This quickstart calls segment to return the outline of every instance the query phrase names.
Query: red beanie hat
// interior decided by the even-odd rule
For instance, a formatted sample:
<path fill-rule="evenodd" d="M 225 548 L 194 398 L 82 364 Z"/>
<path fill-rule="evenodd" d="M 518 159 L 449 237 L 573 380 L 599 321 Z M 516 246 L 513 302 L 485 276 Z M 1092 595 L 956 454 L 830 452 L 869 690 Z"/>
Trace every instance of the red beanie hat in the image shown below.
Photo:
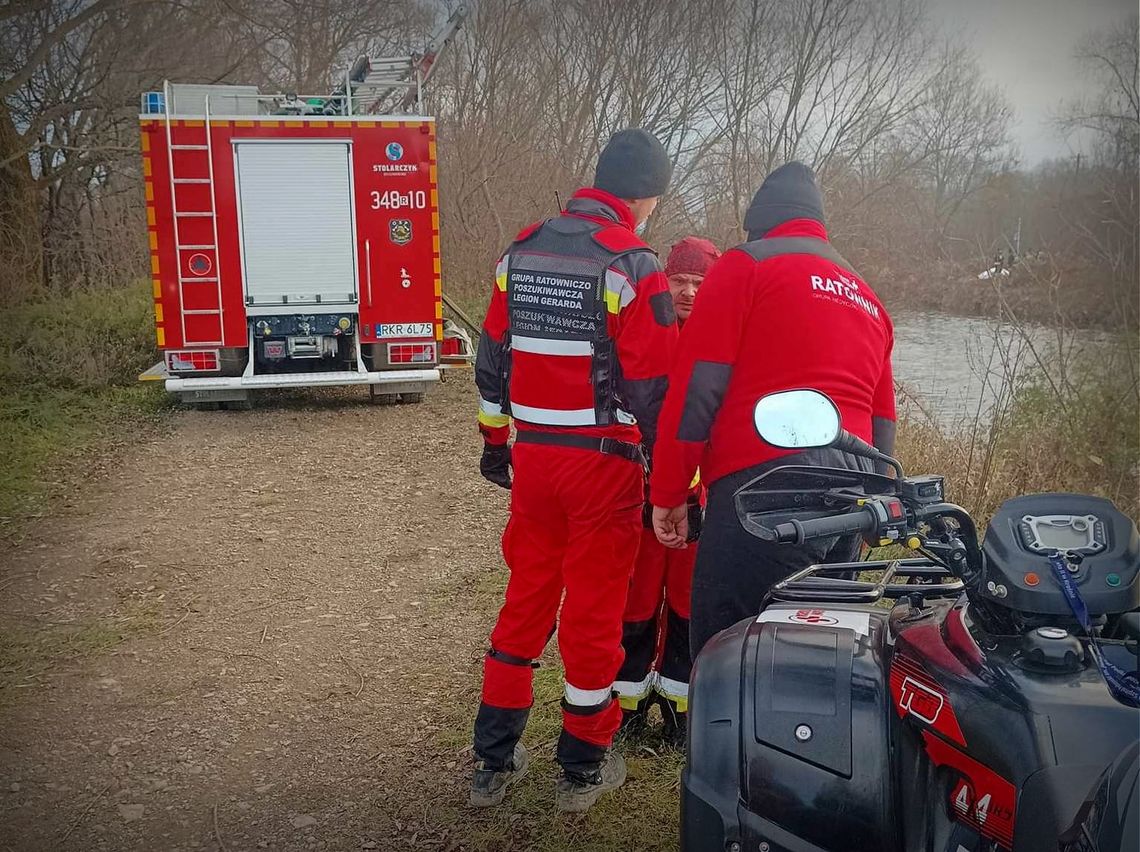
<path fill-rule="evenodd" d="M 664 269 L 666 276 L 671 276 L 677 274 L 691 274 L 704 276 L 715 261 L 722 255 L 712 242 L 706 239 L 690 236 L 682 239 L 672 247 Z"/>

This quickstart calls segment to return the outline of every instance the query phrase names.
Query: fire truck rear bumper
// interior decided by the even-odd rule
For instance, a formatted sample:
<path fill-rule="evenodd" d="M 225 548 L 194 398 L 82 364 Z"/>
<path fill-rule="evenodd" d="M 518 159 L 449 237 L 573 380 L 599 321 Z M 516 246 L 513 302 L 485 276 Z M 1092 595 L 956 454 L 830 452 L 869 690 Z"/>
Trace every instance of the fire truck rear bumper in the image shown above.
<path fill-rule="evenodd" d="M 277 388 L 358 385 L 406 385 L 438 382 L 441 374 L 437 368 L 425 369 L 362 372 L 348 371 L 275 374 L 233 377 L 166 378 L 165 389 L 172 393 L 196 391 L 229 391 Z"/>

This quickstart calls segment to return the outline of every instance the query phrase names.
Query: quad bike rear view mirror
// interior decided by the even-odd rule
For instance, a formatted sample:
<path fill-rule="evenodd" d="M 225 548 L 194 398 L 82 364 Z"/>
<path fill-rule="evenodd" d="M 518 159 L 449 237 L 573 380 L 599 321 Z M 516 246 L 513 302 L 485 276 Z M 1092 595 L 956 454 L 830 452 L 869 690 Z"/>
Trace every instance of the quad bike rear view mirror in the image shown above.
<path fill-rule="evenodd" d="M 754 425 L 762 440 L 776 448 L 801 450 L 828 447 L 879 462 L 894 469 L 898 479 L 903 477 L 902 467 L 897 460 L 882 453 L 869 443 L 843 429 L 841 416 L 835 403 L 824 393 L 811 389 L 796 389 L 768 394 L 757 402 L 754 411 Z"/>
<path fill-rule="evenodd" d="M 758 434 L 767 443 L 780 449 L 806 449 L 830 446 L 840 438 L 842 431 L 839 411 L 830 398 L 821 392 L 809 389 L 796 389 L 769 394 L 759 400 L 754 408 L 754 424 Z"/>

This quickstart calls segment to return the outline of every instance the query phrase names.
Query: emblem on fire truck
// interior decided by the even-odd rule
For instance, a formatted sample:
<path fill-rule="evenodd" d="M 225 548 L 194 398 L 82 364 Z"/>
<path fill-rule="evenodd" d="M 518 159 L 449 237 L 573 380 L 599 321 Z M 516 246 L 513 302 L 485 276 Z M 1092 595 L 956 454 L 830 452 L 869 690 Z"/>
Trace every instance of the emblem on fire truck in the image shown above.
<path fill-rule="evenodd" d="M 402 145 L 397 142 L 391 142 L 386 145 L 385 151 L 387 158 L 391 161 L 399 161 L 403 156 L 404 151 Z"/>
<path fill-rule="evenodd" d="M 391 219 L 389 223 L 389 234 L 391 242 L 397 245 L 405 245 L 411 241 L 413 232 L 411 220 L 407 219 Z"/>

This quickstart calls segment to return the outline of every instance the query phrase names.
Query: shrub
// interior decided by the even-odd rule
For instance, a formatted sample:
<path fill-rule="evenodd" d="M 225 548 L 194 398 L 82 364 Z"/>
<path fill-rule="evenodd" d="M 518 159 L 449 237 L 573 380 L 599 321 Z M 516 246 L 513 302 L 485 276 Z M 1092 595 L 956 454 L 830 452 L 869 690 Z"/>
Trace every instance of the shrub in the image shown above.
<path fill-rule="evenodd" d="M 36 386 L 82 390 L 96 390 L 133 383 L 141 370 L 149 366 L 156 358 L 152 299 L 149 284 L 109 289 L 88 290 L 24 304 L 11 312 L 7 325 L 10 331 L 0 349 L 0 391 L 6 394 Z"/>
<path fill-rule="evenodd" d="M 18 530 L 23 517 L 37 510 L 45 497 L 83 474 L 81 470 L 68 470 L 84 463 L 83 450 L 120 431 L 119 427 L 163 407 L 167 400 L 155 389 L 138 385 L 137 374 L 156 360 L 150 286 L 134 286 L 84 291 L 19 305 L 9 314 L 9 334 L 0 345 L 0 536 Z"/>

